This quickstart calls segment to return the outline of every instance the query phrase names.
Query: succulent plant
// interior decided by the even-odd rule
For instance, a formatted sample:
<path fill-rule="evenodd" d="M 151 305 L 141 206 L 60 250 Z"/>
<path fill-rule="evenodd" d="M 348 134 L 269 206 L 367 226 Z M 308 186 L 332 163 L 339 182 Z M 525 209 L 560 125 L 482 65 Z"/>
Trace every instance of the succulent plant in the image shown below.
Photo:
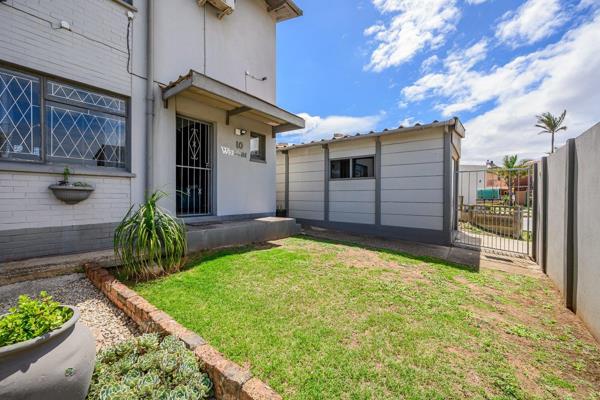
<path fill-rule="evenodd" d="M 168 336 L 161 340 L 157 334 L 147 334 L 101 351 L 97 358 L 96 365 L 88 395 L 88 399 L 95 400 L 113 399 L 184 400 L 194 400 L 210 398 L 212 392 L 212 383 L 206 374 L 201 372 L 197 361 L 193 353 L 187 349 L 183 343 L 174 337 Z"/>

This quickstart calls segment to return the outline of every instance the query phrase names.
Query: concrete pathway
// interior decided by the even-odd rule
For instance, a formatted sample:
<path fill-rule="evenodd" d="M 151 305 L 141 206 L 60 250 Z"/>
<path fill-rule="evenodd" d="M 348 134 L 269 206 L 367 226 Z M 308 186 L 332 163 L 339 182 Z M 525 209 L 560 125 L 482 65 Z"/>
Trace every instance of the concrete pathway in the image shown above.
<path fill-rule="evenodd" d="M 66 255 L 32 258 L 26 260 L 0 263 L 0 286 L 25 281 L 68 274 L 79 271 L 85 263 L 94 262 L 107 267 L 116 266 L 117 262 L 112 249 L 108 250 Z"/>

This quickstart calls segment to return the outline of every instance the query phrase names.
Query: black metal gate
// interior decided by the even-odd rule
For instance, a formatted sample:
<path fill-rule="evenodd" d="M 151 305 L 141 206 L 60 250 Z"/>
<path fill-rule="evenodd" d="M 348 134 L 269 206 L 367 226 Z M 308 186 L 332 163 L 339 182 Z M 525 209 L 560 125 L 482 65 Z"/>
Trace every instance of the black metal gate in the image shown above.
<path fill-rule="evenodd" d="M 534 178 L 533 167 L 507 169 L 498 167 L 477 169 L 466 166 L 457 172 L 457 185 L 456 214 L 457 222 L 453 240 L 455 245 L 479 249 L 485 249 L 518 255 L 531 256 L 533 252 L 532 239 L 535 233 L 535 217 L 533 211 L 534 189 Z"/>
<path fill-rule="evenodd" d="M 212 207 L 213 189 L 212 183 L 213 175 L 213 128 L 211 124 L 206 123 L 178 116 L 176 122 L 176 191 L 177 215 L 182 217 L 211 215 L 213 211 Z"/>

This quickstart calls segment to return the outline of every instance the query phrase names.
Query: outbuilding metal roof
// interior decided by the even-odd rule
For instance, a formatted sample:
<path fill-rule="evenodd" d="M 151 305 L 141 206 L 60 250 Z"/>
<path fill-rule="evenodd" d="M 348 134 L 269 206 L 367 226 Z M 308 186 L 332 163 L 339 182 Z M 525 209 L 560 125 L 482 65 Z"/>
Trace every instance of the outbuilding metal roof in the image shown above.
<path fill-rule="evenodd" d="M 337 142 L 375 137 L 393 134 L 413 132 L 438 127 L 447 127 L 451 128 L 463 138 L 465 135 L 465 129 L 458 117 L 455 117 L 446 121 L 439 121 L 435 120 L 431 123 L 427 124 L 420 124 L 418 123 L 410 127 L 399 126 L 398 128 L 390 129 L 385 129 L 382 131 L 373 131 L 364 134 L 358 133 L 351 135 L 344 135 L 337 137 L 335 136 L 331 139 L 323 139 L 319 141 L 313 141 L 305 143 L 295 144 L 277 144 L 277 150 L 284 150 L 311 146 L 318 145 L 322 145 Z"/>

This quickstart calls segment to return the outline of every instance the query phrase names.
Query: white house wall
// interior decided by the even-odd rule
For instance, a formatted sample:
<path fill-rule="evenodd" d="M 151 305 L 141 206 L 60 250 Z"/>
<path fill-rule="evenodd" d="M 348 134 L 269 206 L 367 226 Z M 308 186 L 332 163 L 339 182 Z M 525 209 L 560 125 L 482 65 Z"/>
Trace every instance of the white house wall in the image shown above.
<path fill-rule="evenodd" d="M 156 80 L 165 83 L 175 80 L 192 69 L 241 90 L 246 91 L 271 103 L 275 103 L 276 74 L 275 69 L 275 37 L 276 21 L 268 14 L 265 0 L 245 0 L 236 2 L 236 9 L 232 14 L 219 19 L 217 10 L 210 6 L 199 7 L 195 1 L 187 0 L 169 0 L 167 1 L 155 1 L 157 20 L 155 33 L 156 47 Z M 259 78 L 266 77 L 267 81 L 259 81 L 245 76 L 246 71 Z"/>
<path fill-rule="evenodd" d="M 155 134 L 154 187 L 173 195 L 162 200 L 162 205 L 172 213 L 176 213 L 175 179 L 176 173 L 175 159 L 176 155 L 176 119 L 177 115 L 213 124 L 216 147 L 216 164 L 214 169 L 216 177 L 216 201 L 213 205 L 217 216 L 225 216 L 255 214 L 273 214 L 275 210 L 276 177 L 275 142 L 270 133 L 270 126 L 239 116 L 232 117 L 229 126 L 225 121 L 225 112 L 200 103 L 193 99 L 185 96 L 178 96 L 170 101 L 168 110 L 161 106 L 159 122 Z M 266 162 L 255 162 L 249 160 L 250 131 L 266 135 Z M 243 151 L 247 153 L 245 158 L 225 154 L 222 150 L 222 146 L 236 150 L 236 141 L 243 142 Z M 245 128 L 248 132 L 245 136 L 235 136 L 235 128 Z"/>

